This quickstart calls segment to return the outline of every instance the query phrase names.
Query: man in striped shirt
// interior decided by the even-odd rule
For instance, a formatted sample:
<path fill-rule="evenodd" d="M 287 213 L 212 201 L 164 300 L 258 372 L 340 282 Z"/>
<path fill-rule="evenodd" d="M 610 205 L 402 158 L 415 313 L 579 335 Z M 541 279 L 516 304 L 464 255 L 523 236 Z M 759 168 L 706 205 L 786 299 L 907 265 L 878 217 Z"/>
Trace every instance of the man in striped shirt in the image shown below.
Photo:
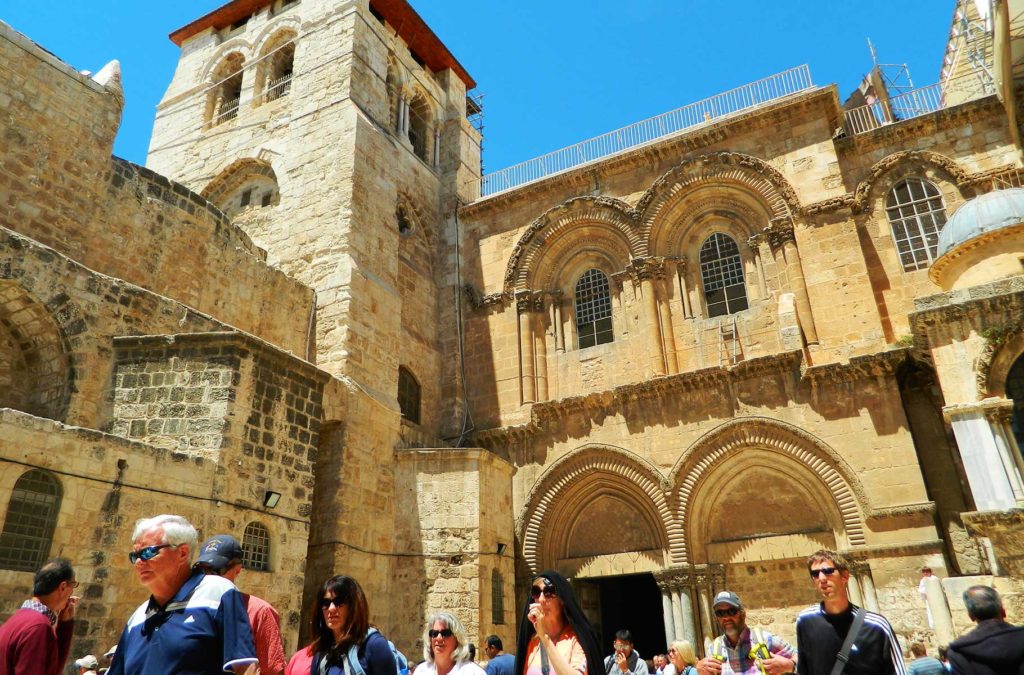
<path fill-rule="evenodd" d="M 864 612 L 864 621 L 853 641 L 843 675 L 905 675 L 905 671 L 900 646 L 888 621 L 882 616 L 855 606 L 849 601 L 847 587 L 849 580 L 849 565 L 845 557 L 833 551 L 822 549 L 808 557 L 808 568 L 812 579 L 823 600 L 820 604 L 803 610 L 798 617 L 796 627 L 798 646 L 798 675 L 829 675 L 855 618 L 855 613 Z"/>

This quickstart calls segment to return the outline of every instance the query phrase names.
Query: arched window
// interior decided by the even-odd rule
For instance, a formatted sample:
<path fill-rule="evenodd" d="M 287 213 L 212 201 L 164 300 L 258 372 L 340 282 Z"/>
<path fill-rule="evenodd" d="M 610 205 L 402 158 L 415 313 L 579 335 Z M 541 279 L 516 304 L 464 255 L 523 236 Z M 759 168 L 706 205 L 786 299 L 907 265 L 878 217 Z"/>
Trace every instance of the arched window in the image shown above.
<path fill-rule="evenodd" d="M 708 238 L 701 247 L 699 257 L 705 300 L 709 317 L 723 316 L 743 310 L 748 307 L 742 263 L 738 247 L 734 239 L 724 233 L 715 233 Z"/>
<path fill-rule="evenodd" d="M 292 80 L 294 61 L 295 47 L 293 34 L 289 33 L 277 39 L 267 52 L 267 56 L 260 69 L 257 88 L 261 93 L 260 99 L 265 102 L 269 102 L 287 95 L 290 91 Z"/>
<path fill-rule="evenodd" d="M 398 401 L 402 417 L 416 424 L 420 424 L 421 387 L 413 373 L 401 365 L 399 369 L 398 386 Z"/>
<path fill-rule="evenodd" d="M 432 116 L 428 103 L 422 95 L 417 95 L 409 105 L 409 125 L 408 136 L 416 155 L 425 162 L 432 165 L 432 140 L 431 136 Z"/>
<path fill-rule="evenodd" d="M 268 529 L 259 522 L 250 522 L 243 531 L 242 550 L 243 555 L 242 562 L 244 568 L 257 571 L 270 571 L 270 538 Z"/>
<path fill-rule="evenodd" d="M 936 187 L 928 181 L 912 177 L 900 181 L 889 192 L 886 201 L 886 211 L 892 233 L 904 271 L 913 271 L 928 267 L 935 260 L 939 233 L 946 222 L 946 214 L 942 196 Z"/>
<path fill-rule="evenodd" d="M 0 568 L 28 571 L 36 571 L 49 556 L 54 531 L 62 499 L 62 489 L 57 479 L 48 472 L 34 469 L 23 474 L 16 483 L 10 498 L 2 532 L 0 536 Z"/>
<path fill-rule="evenodd" d="M 1013 400 L 1012 428 L 1019 448 L 1024 449 L 1024 356 L 1017 358 L 1007 376 L 1005 389 L 1007 397 Z"/>
<path fill-rule="evenodd" d="M 235 118 L 238 114 L 242 85 L 244 59 L 241 54 L 233 53 L 226 58 L 215 71 L 212 77 L 212 85 L 208 95 L 208 122 L 211 127 Z"/>
<path fill-rule="evenodd" d="M 607 276 L 599 270 L 593 268 L 586 271 L 575 284 L 575 311 L 578 347 L 581 349 L 613 341 L 611 298 Z"/>

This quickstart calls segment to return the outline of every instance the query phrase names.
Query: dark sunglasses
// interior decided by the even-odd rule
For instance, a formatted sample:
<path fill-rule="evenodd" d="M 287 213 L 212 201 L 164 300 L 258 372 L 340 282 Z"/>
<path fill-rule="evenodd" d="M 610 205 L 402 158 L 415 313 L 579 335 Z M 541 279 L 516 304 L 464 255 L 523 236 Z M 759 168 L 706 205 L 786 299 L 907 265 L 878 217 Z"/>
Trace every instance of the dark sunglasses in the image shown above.
<path fill-rule="evenodd" d="M 428 635 L 431 640 L 439 636 L 446 639 L 454 635 L 451 629 L 446 628 L 440 630 L 432 629 L 428 630 Z"/>
<path fill-rule="evenodd" d="M 128 554 L 129 560 L 134 565 L 138 560 L 147 561 L 151 560 L 157 556 L 161 550 L 170 547 L 174 547 L 177 545 L 164 544 L 145 547 L 137 551 L 133 551 Z"/>
<path fill-rule="evenodd" d="M 539 599 L 542 594 L 549 599 L 557 596 L 557 590 L 552 586 L 546 586 L 542 588 L 534 585 L 531 589 L 531 598 L 535 601 Z"/>
<path fill-rule="evenodd" d="M 714 613 L 716 617 L 731 617 L 735 616 L 739 613 L 740 609 L 733 607 L 721 609 L 715 609 Z"/>
<path fill-rule="evenodd" d="M 823 567 L 816 570 L 810 570 L 810 577 L 816 580 L 820 574 L 827 576 L 831 576 L 839 570 L 834 567 Z"/>
<path fill-rule="evenodd" d="M 322 598 L 318 601 L 321 608 L 325 609 L 329 608 L 332 604 L 336 607 L 339 608 L 344 605 L 344 601 L 339 598 Z"/>

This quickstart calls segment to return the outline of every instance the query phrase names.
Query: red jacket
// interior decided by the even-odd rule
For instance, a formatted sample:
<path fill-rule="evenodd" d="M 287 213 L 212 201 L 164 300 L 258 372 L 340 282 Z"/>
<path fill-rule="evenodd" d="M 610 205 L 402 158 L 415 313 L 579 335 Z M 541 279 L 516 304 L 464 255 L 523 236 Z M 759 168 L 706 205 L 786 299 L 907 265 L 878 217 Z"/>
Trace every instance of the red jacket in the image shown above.
<path fill-rule="evenodd" d="M 0 627 L 0 675 L 60 675 L 68 658 L 73 632 L 73 621 L 58 622 L 56 631 L 51 626 L 47 617 L 37 611 L 30 609 L 19 609 L 11 618 Z"/>

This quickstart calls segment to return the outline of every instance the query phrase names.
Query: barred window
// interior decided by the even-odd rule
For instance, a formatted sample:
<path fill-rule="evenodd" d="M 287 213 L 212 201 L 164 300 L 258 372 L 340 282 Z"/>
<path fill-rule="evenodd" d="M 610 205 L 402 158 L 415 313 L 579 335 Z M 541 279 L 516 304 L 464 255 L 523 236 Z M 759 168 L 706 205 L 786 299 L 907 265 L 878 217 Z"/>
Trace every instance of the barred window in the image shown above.
<path fill-rule="evenodd" d="M 0 536 L 0 568 L 27 571 L 36 571 L 48 557 L 62 498 L 62 489 L 57 479 L 49 472 L 33 469 L 22 475 L 15 484 L 10 498 L 2 532 Z"/>
<path fill-rule="evenodd" d="M 612 342 L 614 338 L 612 323 L 611 298 L 607 276 L 598 269 L 589 269 L 578 280 L 575 287 L 575 311 L 578 345 L 579 349 Z"/>
<path fill-rule="evenodd" d="M 270 538 L 268 529 L 259 522 L 251 522 L 245 527 L 242 543 L 242 563 L 244 568 L 257 571 L 270 571 Z"/>
<path fill-rule="evenodd" d="M 908 178 L 896 184 L 890 191 L 886 200 L 886 210 L 892 233 L 904 271 L 913 271 L 928 267 L 935 260 L 939 233 L 946 222 L 946 214 L 941 194 L 933 184 L 919 178 Z"/>
<path fill-rule="evenodd" d="M 400 367 L 398 382 L 398 401 L 402 417 L 415 424 L 420 424 L 421 387 L 413 373 L 404 367 Z"/>
<path fill-rule="evenodd" d="M 709 317 L 723 316 L 747 309 L 748 305 L 741 257 L 735 240 L 723 233 L 715 233 L 706 240 L 700 249 L 699 258 L 705 298 Z"/>
<path fill-rule="evenodd" d="M 491 576 L 491 601 L 492 617 L 491 622 L 494 624 L 504 624 L 504 597 L 503 593 L 504 587 L 503 574 L 497 569 L 492 569 Z"/>

